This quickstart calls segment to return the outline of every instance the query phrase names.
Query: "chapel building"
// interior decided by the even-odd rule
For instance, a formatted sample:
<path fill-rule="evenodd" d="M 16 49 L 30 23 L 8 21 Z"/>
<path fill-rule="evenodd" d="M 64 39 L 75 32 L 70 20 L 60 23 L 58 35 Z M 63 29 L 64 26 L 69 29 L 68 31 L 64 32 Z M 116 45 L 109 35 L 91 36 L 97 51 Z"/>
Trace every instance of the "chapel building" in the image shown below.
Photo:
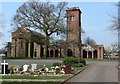
<path fill-rule="evenodd" d="M 66 10 L 67 16 L 67 34 L 66 43 L 67 41 L 68 46 L 63 45 L 57 46 L 55 46 L 49 45 L 47 51 L 47 57 L 50 58 L 62 58 L 70 56 L 80 57 L 84 58 L 88 58 L 103 59 L 104 52 L 104 48 L 103 45 L 91 45 L 87 46 L 82 44 L 81 39 L 81 10 L 77 7 L 71 7 L 73 8 L 69 8 Z M 45 47 L 44 42 L 45 36 L 39 33 L 26 28 L 20 28 L 13 32 L 12 33 L 12 40 L 11 44 L 9 41 L 9 46 L 7 46 L 7 56 L 10 57 L 19 57 L 21 56 L 35 58 L 42 58 L 44 57 L 44 53 Z"/>

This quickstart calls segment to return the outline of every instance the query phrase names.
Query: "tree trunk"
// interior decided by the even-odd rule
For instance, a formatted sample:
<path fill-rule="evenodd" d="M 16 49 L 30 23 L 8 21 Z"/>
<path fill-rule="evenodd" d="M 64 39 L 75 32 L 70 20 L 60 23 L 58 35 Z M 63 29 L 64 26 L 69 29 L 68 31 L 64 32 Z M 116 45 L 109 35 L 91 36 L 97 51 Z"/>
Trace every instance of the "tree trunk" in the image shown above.
<path fill-rule="evenodd" d="M 47 54 L 49 53 L 47 53 L 49 42 L 49 36 L 46 36 L 45 39 L 45 43 L 44 54 L 44 58 L 47 59 Z"/>

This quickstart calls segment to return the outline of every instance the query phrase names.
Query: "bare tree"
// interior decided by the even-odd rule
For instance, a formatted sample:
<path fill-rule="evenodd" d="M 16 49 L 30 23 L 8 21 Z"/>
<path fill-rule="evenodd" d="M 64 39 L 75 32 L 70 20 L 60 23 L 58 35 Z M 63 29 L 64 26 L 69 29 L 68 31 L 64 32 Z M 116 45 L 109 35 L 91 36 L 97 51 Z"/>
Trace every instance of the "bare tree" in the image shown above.
<path fill-rule="evenodd" d="M 109 30 L 112 30 L 116 32 L 117 34 L 119 32 L 120 28 L 120 2 L 116 3 L 118 4 L 114 4 L 118 10 L 118 14 L 116 15 L 110 15 L 110 14 L 108 15 L 112 18 L 111 22 L 113 23 L 109 26 Z"/>
<path fill-rule="evenodd" d="M 54 33 L 57 33 L 57 35 L 65 32 L 66 28 L 65 27 L 65 22 L 66 10 L 65 12 L 67 5 L 67 3 L 63 2 L 61 2 L 57 4 L 48 3 L 47 1 L 47 3 L 41 2 L 27 2 L 25 3 L 20 7 L 19 8 L 16 12 L 16 14 L 13 18 L 13 23 L 14 27 L 19 28 L 23 27 L 26 28 L 30 28 L 37 29 L 43 33 L 44 33 L 45 37 L 45 54 L 44 56 L 46 59 L 47 55 L 47 47 L 49 44 L 49 40 L 50 36 Z"/>
<path fill-rule="evenodd" d="M 110 30 L 111 30 L 115 31 L 118 35 L 118 50 L 120 50 L 120 0 L 116 5 L 115 3 L 116 8 L 117 6 L 118 12 L 117 16 L 111 16 L 112 18 L 112 25 L 110 26 Z M 119 53 L 120 55 L 120 52 L 118 52 Z M 119 64 L 120 66 L 120 63 Z"/>

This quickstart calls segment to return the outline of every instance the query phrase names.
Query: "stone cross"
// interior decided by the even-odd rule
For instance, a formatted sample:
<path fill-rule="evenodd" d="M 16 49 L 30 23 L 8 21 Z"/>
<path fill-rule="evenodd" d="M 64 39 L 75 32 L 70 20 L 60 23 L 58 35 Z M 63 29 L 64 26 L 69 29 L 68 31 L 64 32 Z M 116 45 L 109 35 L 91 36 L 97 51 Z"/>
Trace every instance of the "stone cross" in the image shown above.
<path fill-rule="evenodd" d="M 0 64 L 4 66 L 4 74 L 2 75 L 5 75 L 5 65 L 8 65 L 8 63 L 5 63 L 5 59 L 3 63 Z"/>

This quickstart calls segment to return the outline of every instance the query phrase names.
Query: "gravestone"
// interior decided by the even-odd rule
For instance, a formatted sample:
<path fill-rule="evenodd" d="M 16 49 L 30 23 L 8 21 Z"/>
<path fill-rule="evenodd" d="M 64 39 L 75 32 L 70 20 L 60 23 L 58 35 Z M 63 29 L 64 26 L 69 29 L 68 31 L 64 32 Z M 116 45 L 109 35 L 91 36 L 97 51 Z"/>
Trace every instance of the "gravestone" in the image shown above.
<path fill-rule="evenodd" d="M 62 74 L 65 74 L 64 68 L 62 68 L 61 71 Z"/>
<path fill-rule="evenodd" d="M 8 67 L 8 63 L 5 62 L 5 59 L 3 63 L 1 63 L 2 67 L 2 74 L 4 74 L 4 75 L 9 73 Z"/>
<path fill-rule="evenodd" d="M 31 66 L 31 70 L 33 73 L 36 68 L 37 70 L 37 64 L 31 64 L 32 68 Z"/>
<path fill-rule="evenodd" d="M 29 65 L 25 64 L 24 66 L 23 64 L 23 70 L 24 72 L 28 71 L 28 69 Z"/>
<path fill-rule="evenodd" d="M 55 70 L 56 72 L 55 67 L 51 67 L 49 71 L 48 72 L 52 74 L 57 74 L 55 72 Z"/>
<path fill-rule="evenodd" d="M 5 65 L 5 74 L 8 74 L 9 70 L 8 69 L 8 65 Z M 2 74 L 4 74 L 4 65 L 2 65 Z"/>
<path fill-rule="evenodd" d="M 45 70 L 46 74 L 48 74 L 49 70 L 50 69 L 46 67 Z"/>
<path fill-rule="evenodd" d="M 71 74 L 71 65 L 66 65 L 64 68 L 65 75 L 66 74 Z"/>
<path fill-rule="evenodd" d="M 60 67 L 58 66 L 55 67 L 56 71 L 56 74 L 60 74 Z"/>
<path fill-rule="evenodd" d="M 41 74 L 45 74 L 45 68 L 42 68 L 40 72 Z"/>
<path fill-rule="evenodd" d="M 19 68 L 21 67 L 17 66 L 16 67 L 16 72 L 18 73 L 19 72 Z"/>

